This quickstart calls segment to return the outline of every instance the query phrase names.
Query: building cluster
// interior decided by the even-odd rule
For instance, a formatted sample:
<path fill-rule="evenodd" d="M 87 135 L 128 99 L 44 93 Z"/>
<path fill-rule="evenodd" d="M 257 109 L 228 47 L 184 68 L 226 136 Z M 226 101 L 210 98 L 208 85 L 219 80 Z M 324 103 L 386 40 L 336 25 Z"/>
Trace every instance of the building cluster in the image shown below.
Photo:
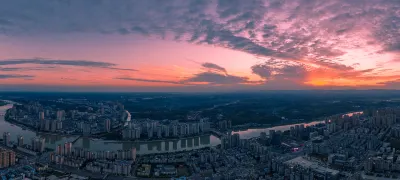
<path fill-rule="evenodd" d="M 107 151 L 91 151 L 76 147 L 74 149 L 71 142 L 67 142 L 63 145 L 58 145 L 55 152 L 50 153 L 50 160 L 53 164 L 67 166 L 75 168 L 83 168 L 93 173 L 111 173 L 117 175 L 124 175 L 126 176 L 131 174 L 132 165 L 136 160 L 136 150 L 137 149 L 133 148 L 129 150 Z"/>
<path fill-rule="evenodd" d="M 93 173 L 114 174 L 117 175 L 130 176 L 132 173 L 132 166 L 134 162 L 134 161 L 119 160 L 115 161 L 99 160 L 95 160 L 97 161 L 90 162 L 85 166 L 85 170 L 86 170 Z"/>
<path fill-rule="evenodd" d="M 107 133 L 119 128 L 124 140 L 173 138 L 198 135 L 210 132 L 220 135 L 220 146 L 161 154 L 149 154 L 136 157 L 136 149 L 112 151 L 91 151 L 87 149 L 73 147 L 72 143 L 68 142 L 57 146 L 54 152 L 50 153 L 49 157 L 52 166 L 58 167 L 65 166 L 81 169 L 93 174 L 105 174 L 154 178 L 189 176 L 193 179 L 245 179 L 308 180 L 321 179 L 326 180 L 349 179 L 381 179 L 379 177 L 395 179 L 400 171 L 400 151 L 396 150 L 400 148 L 400 108 L 387 108 L 327 117 L 324 121 L 318 124 L 307 126 L 301 124 L 295 125 L 286 130 L 270 130 L 266 132 L 261 132 L 259 137 L 246 139 L 240 132 L 231 133 L 232 126 L 230 121 L 219 119 L 213 125 L 211 129 L 209 120 L 194 118 L 192 122 L 140 120 L 132 122 L 130 113 L 125 110 L 122 104 L 99 104 L 87 107 L 86 112 L 72 110 L 67 112 L 60 110 L 54 111 L 36 104 L 30 104 L 22 109 L 14 107 L 11 111 L 17 120 L 26 119 L 30 111 L 39 114 L 39 129 L 43 131 L 58 132 L 66 128 L 65 123 L 71 123 L 65 119 L 72 119 L 74 131 L 89 136 L 98 132 Z M 26 148 L 42 154 L 45 150 L 45 141 L 42 137 L 32 139 L 31 145 L 25 145 L 23 136 L 18 136 L 16 145 L 10 139 L 10 133 L 6 132 L 3 135 L 3 146 L 8 147 Z M 0 149 L 0 165 L 5 168 L 15 164 L 15 154 L 11 156 L 12 150 Z M 181 141 L 181 146 L 186 148 L 186 141 Z M 193 144 L 198 144 L 194 139 Z M 169 149 L 169 144 L 164 147 Z"/>
<path fill-rule="evenodd" d="M 39 122 L 40 122 L 37 127 L 39 129 L 42 131 L 50 132 L 54 132 L 62 130 L 63 121 L 65 118 L 64 116 L 65 112 L 60 110 L 59 109 L 56 113 L 56 119 L 47 119 L 45 118 L 45 114 L 43 111 L 39 112 Z"/>
<path fill-rule="evenodd" d="M 377 179 L 377 177 L 388 177 L 395 180 L 398 176 L 400 161 L 400 151 L 395 150 L 396 145 L 400 147 L 400 141 L 395 141 L 400 135 L 400 127 L 396 112 L 400 111 L 391 109 L 386 109 L 378 113 L 373 113 L 369 116 L 361 113 L 354 113 L 350 115 L 342 115 L 328 117 L 324 123 L 308 126 L 296 125 L 285 131 L 276 131 L 262 132 L 258 138 L 242 139 L 239 133 L 222 133 L 220 148 L 203 149 L 159 155 L 148 155 L 140 157 L 141 167 L 136 171 L 138 175 L 149 177 L 159 177 L 166 174 L 159 164 L 163 165 L 184 163 L 193 172 L 191 177 L 199 177 L 213 179 L 281 179 L 306 180 L 323 179 L 327 180 L 346 179 Z M 171 170 L 171 177 L 174 172 L 173 166 L 168 166 Z"/>
<path fill-rule="evenodd" d="M 18 150 L 25 153 L 32 155 L 37 155 L 37 153 L 43 153 L 45 150 L 45 139 L 40 137 L 36 137 L 31 139 L 31 143 L 29 144 L 24 144 L 24 137 L 20 135 L 17 136 L 17 142 L 14 142 L 10 140 L 11 138 L 11 134 L 8 132 L 4 132 L 3 135 L 3 145 L 6 147 L 12 147 L 15 145 L 17 149 Z"/>
<path fill-rule="evenodd" d="M 183 123 L 175 122 L 167 124 L 161 124 L 157 121 L 149 121 L 130 123 L 122 132 L 122 138 L 131 140 L 145 138 L 153 139 L 158 138 L 164 138 L 177 137 L 190 136 L 199 135 L 210 131 L 210 123 L 206 121 L 200 120 L 199 122 Z"/>
<path fill-rule="evenodd" d="M 32 138 L 31 141 L 31 146 L 30 146 L 32 151 L 36 152 L 40 152 L 41 153 L 45 151 L 45 138 L 44 138 L 34 137 L 36 138 Z"/>
<path fill-rule="evenodd" d="M 0 173 L 1 178 L 4 179 L 24 180 L 27 179 L 34 179 L 36 176 L 36 169 L 33 167 L 29 165 L 24 166 L 18 167 L 13 167 L 1 170 Z"/>
<path fill-rule="evenodd" d="M 14 151 L 7 149 L 0 148 L 0 168 L 7 168 L 15 165 L 16 159 L 16 155 Z"/>
<path fill-rule="evenodd" d="M 286 177 L 290 179 L 302 179 L 306 180 L 323 179 L 329 180 L 338 179 L 340 171 L 325 167 L 323 163 L 320 163 L 301 156 L 298 157 L 294 158 L 283 163 L 283 165 L 279 166 L 274 170 L 278 172 L 279 175 L 283 176 L 281 177 Z"/>
<path fill-rule="evenodd" d="M 32 102 L 21 105 L 15 104 L 8 112 L 8 120 L 16 122 L 25 128 L 33 129 L 38 131 L 55 133 L 60 134 L 69 134 L 89 136 L 95 134 L 111 132 L 112 128 L 121 124 L 126 123 L 127 119 L 130 119 L 130 114 L 124 108 L 122 104 L 113 102 L 103 103 L 75 100 L 71 99 L 72 100 L 62 100 L 58 101 L 60 109 L 57 109 L 52 106 L 44 106 L 37 102 Z M 71 104 L 78 104 L 81 106 L 77 109 L 62 110 L 66 107 L 70 107 Z"/>
<path fill-rule="evenodd" d="M 232 124 L 231 120 L 221 120 L 217 122 L 217 126 L 219 130 L 223 131 L 232 129 Z"/>
<path fill-rule="evenodd" d="M 57 146 L 56 152 L 51 153 L 50 155 L 53 160 L 58 157 L 75 159 L 96 160 L 112 160 L 110 161 L 119 160 L 130 160 L 135 161 L 136 159 L 136 148 L 133 148 L 129 150 L 107 151 L 92 151 L 86 150 L 83 148 L 76 147 L 72 149 L 71 144 L 72 143 L 65 143 L 63 149 L 61 145 Z"/>

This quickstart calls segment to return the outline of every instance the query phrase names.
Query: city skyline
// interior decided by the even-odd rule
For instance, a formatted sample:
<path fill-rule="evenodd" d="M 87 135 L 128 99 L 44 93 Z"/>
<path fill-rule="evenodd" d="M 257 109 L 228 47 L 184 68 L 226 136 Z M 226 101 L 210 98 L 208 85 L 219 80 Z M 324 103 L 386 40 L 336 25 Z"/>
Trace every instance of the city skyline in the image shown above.
<path fill-rule="evenodd" d="M 150 0 L 146 1 L 51 1 L 40 0 L 33 2 L 26 0 L 2 1 L 0 17 L 0 91 L 16 90 L 37 91 L 192 91 L 288 90 L 309 89 L 400 89 L 400 4 L 389 0 L 348 1 L 344 0 L 334 0 L 327 2 L 304 0 L 281 1 L 273 0 L 231 0 L 207 1 L 195 0 L 183 1 L 179 0 L 163 1 Z"/>

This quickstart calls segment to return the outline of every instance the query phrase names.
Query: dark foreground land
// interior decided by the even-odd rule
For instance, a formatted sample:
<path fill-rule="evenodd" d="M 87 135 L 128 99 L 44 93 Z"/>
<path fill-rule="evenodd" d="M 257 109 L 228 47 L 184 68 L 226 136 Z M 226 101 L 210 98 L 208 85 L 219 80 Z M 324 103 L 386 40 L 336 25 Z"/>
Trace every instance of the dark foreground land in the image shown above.
<path fill-rule="evenodd" d="M 0 99 L 5 99 L 23 103 L 25 102 L 36 101 L 44 105 L 54 106 L 68 111 L 74 109 L 81 110 L 85 110 L 85 103 L 92 103 L 109 101 L 122 103 L 126 110 L 130 111 L 133 119 L 148 118 L 156 120 L 164 120 L 164 119 L 184 121 L 206 117 L 213 121 L 220 119 L 227 119 L 232 120 L 233 125 L 248 123 L 271 124 L 290 123 L 290 121 L 309 121 L 335 114 L 353 111 L 358 111 L 372 108 L 400 106 L 400 91 L 384 90 L 366 90 L 362 91 L 344 90 L 339 91 L 276 91 L 225 93 L 64 93 L 48 92 L 44 93 L 36 92 L 4 92 L 0 93 Z"/>

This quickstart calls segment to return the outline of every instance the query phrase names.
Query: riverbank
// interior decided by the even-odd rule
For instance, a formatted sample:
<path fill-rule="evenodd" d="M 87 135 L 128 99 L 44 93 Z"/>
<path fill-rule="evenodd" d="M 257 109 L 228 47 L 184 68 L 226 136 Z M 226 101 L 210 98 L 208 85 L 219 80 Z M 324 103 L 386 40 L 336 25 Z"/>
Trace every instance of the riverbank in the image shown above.
<path fill-rule="evenodd" d="M 327 117 L 343 115 L 348 115 L 352 116 L 354 114 L 361 114 L 364 112 L 362 111 L 351 111 L 344 113 L 340 113 L 324 117 L 318 118 L 314 120 L 293 121 L 288 122 L 284 122 L 272 124 L 263 124 L 249 123 L 246 124 L 233 126 L 232 129 L 234 131 L 245 131 L 253 129 L 255 130 L 271 128 L 283 126 L 292 125 L 302 124 L 317 123 L 324 123 L 324 121 Z"/>
<path fill-rule="evenodd" d="M 204 133 L 204 134 L 192 136 L 174 137 L 169 138 L 153 139 L 148 139 L 130 140 L 109 140 L 99 139 L 106 143 L 138 143 L 155 142 L 174 141 L 178 141 L 184 139 L 194 138 L 198 138 L 206 136 L 210 136 L 213 134 L 209 133 Z M 91 139 L 95 141 L 97 140 L 93 139 Z"/>
<path fill-rule="evenodd" d="M 47 135 L 58 136 L 73 137 L 81 135 L 79 134 L 66 134 L 50 132 L 41 131 L 37 130 L 37 128 L 31 125 L 26 124 L 15 120 L 11 118 L 9 118 L 7 114 L 8 110 L 7 110 L 5 115 L 4 120 L 5 121 L 11 124 L 19 127 L 24 130 L 28 130 L 41 135 Z"/>
<path fill-rule="evenodd" d="M 15 120 L 9 117 L 10 116 L 9 113 L 9 108 L 8 111 L 7 109 L 4 117 L 4 121 L 9 122 L 9 123 L 17 126 L 23 129 L 25 129 L 36 132 L 37 131 L 36 127 L 29 125 L 23 123 Z"/>
<path fill-rule="evenodd" d="M 7 101 L 0 100 L 0 106 L 4 106 L 9 104 L 11 103 L 5 102 Z"/>

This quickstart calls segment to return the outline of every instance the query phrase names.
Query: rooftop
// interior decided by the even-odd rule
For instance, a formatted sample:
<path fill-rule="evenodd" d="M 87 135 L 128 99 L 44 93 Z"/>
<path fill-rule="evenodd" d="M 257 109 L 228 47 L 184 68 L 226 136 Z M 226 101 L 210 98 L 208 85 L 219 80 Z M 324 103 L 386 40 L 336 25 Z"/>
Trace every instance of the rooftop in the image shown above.
<path fill-rule="evenodd" d="M 290 165 L 299 165 L 305 168 L 309 168 L 317 172 L 322 173 L 329 173 L 334 176 L 338 175 L 339 173 L 339 171 L 327 168 L 324 167 L 315 162 L 310 161 L 300 156 L 285 162 L 285 164 Z"/>

